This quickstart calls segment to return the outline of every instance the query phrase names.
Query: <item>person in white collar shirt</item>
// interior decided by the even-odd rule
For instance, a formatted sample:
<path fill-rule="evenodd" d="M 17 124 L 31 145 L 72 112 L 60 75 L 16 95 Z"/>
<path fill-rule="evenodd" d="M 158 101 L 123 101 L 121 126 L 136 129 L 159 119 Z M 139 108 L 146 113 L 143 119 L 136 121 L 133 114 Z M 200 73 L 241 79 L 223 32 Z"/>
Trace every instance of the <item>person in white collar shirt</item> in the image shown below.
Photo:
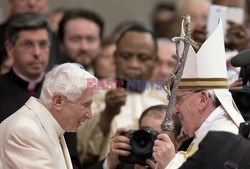
<path fill-rule="evenodd" d="M 49 22 L 46 17 L 36 13 L 21 13 L 23 14 L 16 15 L 10 20 L 6 34 L 5 47 L 9 57 L 13 58 L 14 61 L 13 66 L 10 72 L 0 77 L 0 123 L 6 118 L 19 109 L 29 98 L 31 96 L 39 97 L 46 68 L 47 68 L 49 57 L 50 52 L 51 36 Z"/>
<path fill-rule="evenodd" d="M 76 132 L 82 123 L 86 120 L 92 117 L 91 105 L 93 101 L 93 90 L 88 90 L 87 85 L 87 78 L 96 78 L 86 71 L 84 69 L 81 65 L 74 63 L 65 63 L 54 68 L 47 74 L 42 87 L 41 94 L 39 99 L 32 97 L 17 111 L 12 115 L 3 121 L 0 125 L 0 168 L 3 169 L 39 168 L 48 169 L 72 169 L 72 165 L 69 153 L 63 136 L 64 132 Z"/>
<path fill-rule="evenodd" d="M 174 147 L 169 138 L 163 141 L 170 143 L 164 157 L 159 144 L 155 144 L 153 148 L 154 152 L 153 155 L 157 163 L 156 169 L 174 169 L 178 168 L 191 156 L 198 150 L 199 143 L 200 143 L 209 131 L 224 131 L 238 134 L 238 128 L 240 123 L 244 121 L 242 117 L 234 103 L 232 96 L 228 89 L 225 51 L 223 35 L 223 30 L 221 21 L 220 19 L 218 26 L 208 39 L 204 42 L 197 52 L 190 46 L 189 51 L 183 73 L 176 95 L 176 104 L 172 112 L 179 117 L 183 126 L 184 132 L 190 136 L 194 136 L 194 139 L 186 151 L 180 151 L 175 154 Z M 182 37 L 186 34 L 182 31 Z M 179 50 L 183 47 L 183 42 Z"/>

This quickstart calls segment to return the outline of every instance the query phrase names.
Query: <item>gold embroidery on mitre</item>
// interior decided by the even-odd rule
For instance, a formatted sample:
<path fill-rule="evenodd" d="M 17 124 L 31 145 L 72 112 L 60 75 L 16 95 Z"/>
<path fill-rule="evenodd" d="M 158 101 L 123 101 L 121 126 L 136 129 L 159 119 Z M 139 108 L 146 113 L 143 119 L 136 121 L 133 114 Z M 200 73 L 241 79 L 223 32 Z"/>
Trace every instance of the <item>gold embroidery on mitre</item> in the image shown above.
<path fill-rule="evenodd" d="M 179 87 L 179 89 L 212 89 L 210 88 L 217 89 L 228 89 L 228 82 L 226 78 L 182 78 Z"/>

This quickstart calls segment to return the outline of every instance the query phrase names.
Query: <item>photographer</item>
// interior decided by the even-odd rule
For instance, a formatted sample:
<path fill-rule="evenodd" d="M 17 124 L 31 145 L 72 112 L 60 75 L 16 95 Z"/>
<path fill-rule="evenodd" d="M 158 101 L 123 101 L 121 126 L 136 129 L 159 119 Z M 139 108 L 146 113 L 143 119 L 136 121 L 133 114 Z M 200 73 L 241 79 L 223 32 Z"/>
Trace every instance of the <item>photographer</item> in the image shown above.
<path fill-rule="evenodd" d="M 140 165 L 136 162 L 140 157 L 135 159 L 132 163 L 130 159 L 130 164 L 124 164 L 123 161 L 129 161 L 129 157 L 131 154 L 131 139 L 123 134 L 133 130 L 129 130 L 126 128 L 119 128 L 111 139 L 110 142 L 110 152 L 106 159 L 98 164 L 91 167 L 91 169 L 102 169 L 100 168 L 109 169 L 122 169 L 126 168 L 141 169 L 150 167 L 151 168 L 155 168 L 155 163 L 152 157 L 152 151 L 153 144 L 157 145 L 162 148 L 160 153 L 164 159 L 165 154 L 167 153 L 165 148 L 166 144 L 164 144 L 165 140 L 170 138 L 172 140 L 168 140 L 177 148 L 177 144 L 178 144 L 176 139 L 180 132 L 181 126 L 176 116 L 173 117 L 174 125 L 174 130 L 166 134 L 161 132 L 160 126 L 165 116 L 166 112 L 166 105 L 158 105 L 147 108 L 142 114 L 139 121 L 140 130 L 135 131 L 140 133 L 145 127 L 150 127 L 155 131 L 149 131 L 150 135 L 154 135 L 155 132 L 160 133 L 157 137 L 157 141 L 152 141 L 151 153 L 149 158 L 145 159 L 146 165 L 144 166 Z"/>

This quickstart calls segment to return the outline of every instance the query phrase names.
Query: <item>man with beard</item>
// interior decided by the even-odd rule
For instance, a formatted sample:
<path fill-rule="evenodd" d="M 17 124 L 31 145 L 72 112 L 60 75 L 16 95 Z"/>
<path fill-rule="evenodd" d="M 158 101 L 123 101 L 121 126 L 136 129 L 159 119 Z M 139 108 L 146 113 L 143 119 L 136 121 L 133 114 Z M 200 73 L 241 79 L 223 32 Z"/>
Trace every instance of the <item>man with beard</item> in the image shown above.
<path fill-rule="evenodd" d="M 76 62 L 84 66 L 84 68 L 93 74 L 92 63 L 93 60 L 99 52 L 103 33 L 104 25 L 102 18 L 95 13 L 91 11 L 83 9 L 75 9 L 73 10 L 69 10 L 65 12 L 64 16 L 59 24 L 58 34 L 61 46 L 61 49 L 63 54 L 61 62 Z"/>

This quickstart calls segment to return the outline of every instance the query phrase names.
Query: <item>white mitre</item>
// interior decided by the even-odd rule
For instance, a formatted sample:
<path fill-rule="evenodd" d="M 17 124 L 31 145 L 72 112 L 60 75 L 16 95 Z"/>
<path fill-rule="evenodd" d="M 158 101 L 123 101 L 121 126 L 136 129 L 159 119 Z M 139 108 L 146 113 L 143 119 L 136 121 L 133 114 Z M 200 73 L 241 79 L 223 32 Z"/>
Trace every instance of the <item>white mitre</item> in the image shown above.
<path fill-rule="evenodd" d="M 223 29 L 221 20 L 219 20 L 219 24 L 215 30 L 202 45 L 199 49 L 197 54 L 191 45 L 190 46 L 186 62 L 179 86 L 179 89 L 188 90 L 195 90 L 206 89 L 212 92 L 218 99 L 226 111 L 230 116 L 236 125 L 239 126 L 240 123 L 244 121 L 239 111 L 234 102 L 231 94 L 228 89 L 227 71 L 226 64 L 226 57 L 225 53 L 224 40 Z M 181 37 L 185 35 L 183 21 L 182 26 L 182 33 Z M 183 42 L 181 42 L 180 49 L 183 49 Z"/>

